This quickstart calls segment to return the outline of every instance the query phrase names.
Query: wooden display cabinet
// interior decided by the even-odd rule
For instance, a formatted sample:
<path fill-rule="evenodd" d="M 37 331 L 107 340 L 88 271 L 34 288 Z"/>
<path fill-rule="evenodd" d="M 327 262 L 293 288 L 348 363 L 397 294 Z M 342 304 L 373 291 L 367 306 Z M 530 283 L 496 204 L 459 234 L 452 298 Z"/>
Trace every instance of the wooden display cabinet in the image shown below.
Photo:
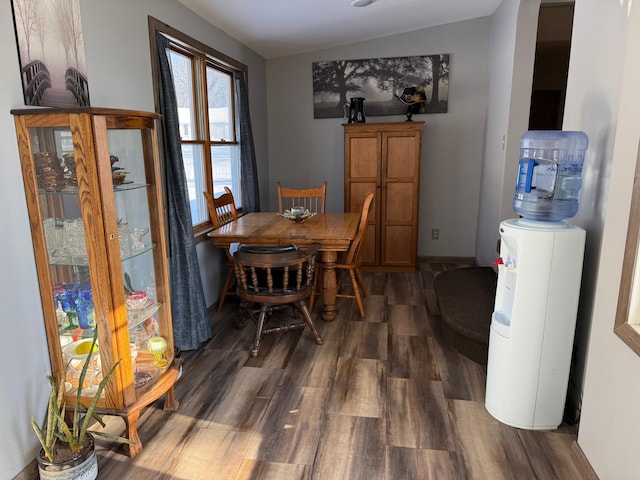
<path fill-rule="evenodd" d="M 174 353 L 161 182 L 159 172 L 156 127 L 158 117 L 155 113 L 96 108 L 13 110 L 29 216 L 52 372 L 55 379 L 65 382 L 68 396 L 76 395 L 78 385 L 78 374 L 86 360 L 87 347 L 96 330 L 98 347 L 82 389 L 83 403 L 89 404 L 96 386 L 113 365 L 119 362 L 98 402 L 98 413 L 121 416 L 125 420 L 127 437 L 133 442 L 124 448 L 132 457 L 142 449 L 136 426 L 141 409 L 166 394 L 164 410 L 175 410 L 178 405 L 173 386 L 180 373 L 180 360 Z M 165 348 L 154 357 L 149 350 L 151 338 Z"/>
<path fill-rule="evenodd" d="M 369 192 L 374 191 L 375 195 L 368 219 L 368 225 L 360 255 L 363 266 L 379 270 L 400 271 L 415 271 L 417 267 L 418 224 L 421 140 L 424 121 L 407 121 L 405 122 L 361 123 L 344 124 L 345 172 L 345 212 L 360 212 L 365 198 Z"/>

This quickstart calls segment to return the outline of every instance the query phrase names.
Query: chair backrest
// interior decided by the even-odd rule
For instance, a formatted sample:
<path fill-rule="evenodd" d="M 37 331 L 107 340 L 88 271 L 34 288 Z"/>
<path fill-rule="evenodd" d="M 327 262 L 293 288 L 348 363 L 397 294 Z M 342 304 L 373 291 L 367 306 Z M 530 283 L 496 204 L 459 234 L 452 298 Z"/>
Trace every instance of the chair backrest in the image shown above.
<path fill-rule="evenodd" d="M 301 206 L 313 213 L 325 213 L 326 193 L 327 182 L 325 180 L 321 186 L 302 189 L 281 186 L 280 182 L 277 181 L 279 213 L 284 213 L 284 211 L 294 206 Z"/>
<path fill-rule="evenodd" d="M 299 249 L 293 245 L 277 245 L 272 247 L 243 245 L 234 253 L 233 258 L 237 282 L 237 292 L 241 301 L 263 304 L 285 304 L 295 302 L 309 296 L 314 287 L 315 271 L 315 258 L 319 248 L 320 244 L 313 244 L 308 249 Z"/>
<path fill-rule="evenodd" d="M 362 245 L 366 230 L 369 213 L 374 196 L 374 192 L 370 192 L 365 198 L 362 209 L 357 232 L 355 237 L 351 244 L 347 253 L 346 262 L 348 264 L 355 264 L 358 260 L 360 249 Z"/>
<path fill-rule="evenodd" d="M 218 197 L 214 198 L 209 192 L 203 192 L 206 199 L 211 220 L 215 228 L 217 228 L 238 218 L 238 214 L 236 209 L 233 195 L 231 191 L 228 187 L 224 187 L 225 192 Z"/>

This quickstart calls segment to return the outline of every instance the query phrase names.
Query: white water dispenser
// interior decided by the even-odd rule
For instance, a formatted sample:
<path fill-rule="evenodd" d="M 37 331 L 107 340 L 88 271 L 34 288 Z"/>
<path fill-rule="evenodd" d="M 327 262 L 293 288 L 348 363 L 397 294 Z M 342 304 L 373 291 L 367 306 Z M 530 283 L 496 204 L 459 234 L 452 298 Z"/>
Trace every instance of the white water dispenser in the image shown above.
<path fill-rule="evenodd" d="M 562 421 L 567 391 L 580 287 L 585 240 L 585 230 L 563 222 L 536 221 L 522 218 L 506 220 L 500 224 L 501 243 L 495 306 L 490 329 L 485 406 L 491 415 L 505 424 L 524 429 L 556 429 Z"/>

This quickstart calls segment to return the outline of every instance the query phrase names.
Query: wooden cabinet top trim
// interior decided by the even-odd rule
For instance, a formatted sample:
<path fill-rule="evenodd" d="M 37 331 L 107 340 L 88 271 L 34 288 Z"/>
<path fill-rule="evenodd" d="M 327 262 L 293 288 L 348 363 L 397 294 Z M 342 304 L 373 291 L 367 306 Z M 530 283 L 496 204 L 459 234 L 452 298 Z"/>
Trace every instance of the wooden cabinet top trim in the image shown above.
<path fill-rule="evenodd" d="M 346 133 L 354 132 L 355 133 L 377 132 L 384 131 L 421 131 L 425 123 L 424 121 L 414 121 L 408 122 L 388 122 L 366 123 L 358 123 L 342 124 Z"/>

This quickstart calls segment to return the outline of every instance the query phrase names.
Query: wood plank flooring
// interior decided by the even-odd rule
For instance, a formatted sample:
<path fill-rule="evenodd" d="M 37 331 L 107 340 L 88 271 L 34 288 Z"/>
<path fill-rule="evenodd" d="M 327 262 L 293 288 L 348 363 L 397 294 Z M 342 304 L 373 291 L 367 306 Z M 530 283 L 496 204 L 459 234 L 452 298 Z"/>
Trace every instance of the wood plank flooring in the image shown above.
<path fill-rule="evenodd" d="M 438 310 L 432 286 L 433 276 L 452 265 L 423 263 L 418 274 L 364 272 L 369 297 L 365 299 L 367 318 L 361 320 L 353 300 L 339 299 L 337 320 L 329 323 L 320 320 L 321 302 L 312 314 L 325 343 L 318 347 L 308 329 L 265 337 L 259 358 L 248 357 L 253 333 L 252 323 L 243 330 L 234 329 L 231 320 L 237 313 L 237 305 L 229 301 L 221 312 L 212 318 L 214 337 L 197 351 L 184 353 L 184 374 L 175 388 L 181 404 L 176 412 L 163 412 L 161 400 L 144 410 L 138 426 L 144 449 L 133 460 L 117 452 L 117 446 L 97 438 L 100 478 L 111 479 L 327 480 L 491 479 L 546 480 L 586 479 L 573 461 L 572 447 L 577 431 L 576 426 L 562 425 L 557 431 L 528 431 L 507 427 L 491 417 L 484 408 L 485 368 L 458 354 L 443 343 L 438 327 Z M 112 417 L 107 428 L 115 433 L 123 432 L 123 421 Z"/>

